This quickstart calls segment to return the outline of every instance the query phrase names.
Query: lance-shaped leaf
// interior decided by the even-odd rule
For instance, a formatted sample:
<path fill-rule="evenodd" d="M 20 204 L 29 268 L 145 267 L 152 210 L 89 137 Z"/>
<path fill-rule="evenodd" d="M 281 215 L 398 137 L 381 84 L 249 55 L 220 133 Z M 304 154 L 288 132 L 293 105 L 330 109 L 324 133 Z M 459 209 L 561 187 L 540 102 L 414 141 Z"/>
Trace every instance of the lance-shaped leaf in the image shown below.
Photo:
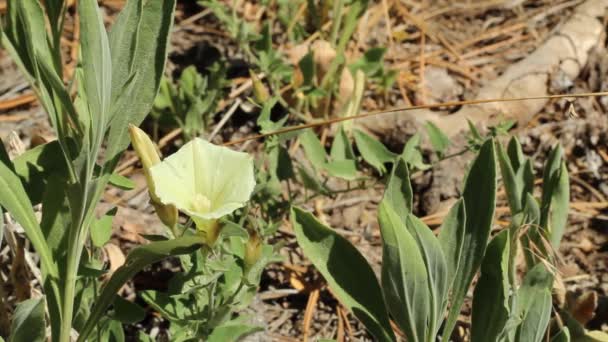
<path fill-rule="evenodd" d="M 440 228 L 440 232 L 438 238 L 446 260 L 448 276 L 448 288 L 451 287 L 458 270 L 462 252 L 462 248 L 466 224 L 466 213 L 464 199 L 459 199 L 452 207 L 445 218 Z M 447 300 L 444 304 L 444 309 L 447 305 Z"/>
<path fill-rule="evenodd" d="M 553 276 L 546 268 L 543 263 L 539 263 L 526 274 L 522 285 L 518 290 L 516 296 L 516 312 L 521 322 L 516 331 L 515 336 L 515 341 L 522 342 L 538 342 L 542 341 L 550 319 L 552 306 L 551 292 L 553 281 Z"/>
<path fill-rule="evenodd" d="M 109 131 L 106 155 L 112 169 L 118 161 L 118 157 L 127 146 L 129 141 L 127 132 L 129 124 L 138 126 L 149 112 L 158 91 L 164 70 L 168 46 L 168 38 L 173 22 L 173 14 L 175 6 L 175 0 L 160 0 L 152 1 L 130 0 L 125 9 L 118 17 L 110 32 L 110 41 L 113 64 L 120 63 L 113 66 L 112 83 L 112 94 L 111 123 Z"/>
<path fill-rule="evenodd" d="M 110 279 L 103 288 L 92 309 L 90 314 L 79 335 L 78 341 L 85 341 L 105 312 L 107 308 L 114 300 L 116 294 L 121 287 L 138 272 L 148 265 L 159 261 L 167 257 L 172 256 L 183 255 L 191 253 L 203 245 L 203 241 L 200 236 L 186 236 L 171 240 L 155 242 L 142 246 L 136 248 L 130 252 L 126 259 L 125 264 L 116 270 Z"/>
<path fill-rule="evenodd" d="M 388 202 L 404 222 L 409 214 L 412 210 L 413 195 L 409 175 L 407 164 L 404 158 L 399 156 L 393 168 L 385 191 L 383 197 L 384 200 Z"/>
<path fill-rule="evenodd" d="M 434 340 L 444 316 L 444 303 L 447 297 L 449 276 L 447 268 L 448 267 L 439 241 L 428 226 L 414 215 L 410 214 L 407 219 L 407 228 L 415 239 L 417 243 L 425 264 L 428 276 L 428 282 L 430 294 L 430 299 L 429 326 L 426 332 L 426 341 Z"/>
<path fill-rule="evenodd" d="M 474 276 L 479 268 L 484 255 L 495 210 L 496 184 L 496 166 L 494 144 L 494 140 L 487 140 L 482 146 L 468 173 L 464 190 L 463 197 L 466 204 L 466 223 L 461 255 L 457 273 L 453 283 L 448 319 L 444 330 L 443 341 L 447 341 L 456 323 L 462 303 Z"/>
<path fill-rule="evenodd" d="M 345 130 L 342 124 L 334 138 L 331 148 L 330 155 L 333 161 L 343 160 L 355 160 L 355 155 L 351 143 Z"/>
<path fill-rule="evenodd" d="M 507 196 L 508 203 L 512 214 L 518 214 L 522 209 L 523 184 L 517 181 L 518 180 L 510 159 L 507 153 L 504 149 L 501 144 L 498 144 L 497 149 L 497 154 L 503 182 Z"/>
<path fill-rule="evenodd" d="M 344 305 L 360 320 L 378 341 L 394 341 L 395 338 L 390 325 L 388 316 L 380 287 L 373 271 L 363 256 L 344 238 L 318 221 L 313 215 L 298 208 L 292 208 L 291 219 L 298 243 L 306 255 L 324 277 L 332 290 L 340 301 Z"/>
<path fill-rule="evenodd" d="M 504 230 L 497 234 L 493 239 L 489 245 L 481 267 L 481 274 L 475 288 L 473 299 L 471 338 L 472 342 L 483 341 L 498 341 L 504 329 L 509 317 L 510 307 L 510 293 L 511 291 L 509 279 L 510 236 L 508 230 Z"/>
<path fill-rule="evenodd" d="M 567 222 L 569 206 L 569 180 L 567 168 L 563 160 L 561 146 L 557 145 L 551 152 L 544 169 L 543 182 L 540 225 L 547 231 L 547 236 L 554 248 L 558 248 L 566 226 Z"/>
<path fill-rule="evenodd" d="M 80 39 L 82 59 L 81 60 L 83 71 L 84 90 L 86 94 L 88 102 L 88 107 L 91 117 L 91 129 L 92 133 L 91 138 L 93 150 L 97 147 L 103 137 L 108 120 L 111 101 L 112 63 L 108 39 L 104 24 L 96 0 L 84 0 L 80 2 L 78 7 L 80 19 L 81 35 Z M 97 156 L 92 156 L 92 158 L 97 158 Z"/>
<path fill-rule="evenodd" d="M 430 318 L 431 308 L 431 297 L 428 275 L 423 257 L 415 239 L 407 228 L 405 222 L 397 215 L 388 202 L 384 201 L 380 203 L 378 216 L 382 237 L 383 246 L 382 267 L 382 283 L 383 293 L 389 310 L 395 321 L 407 337 L 408 341 L 426 341 L 429 330 L 427 324 Z"/>

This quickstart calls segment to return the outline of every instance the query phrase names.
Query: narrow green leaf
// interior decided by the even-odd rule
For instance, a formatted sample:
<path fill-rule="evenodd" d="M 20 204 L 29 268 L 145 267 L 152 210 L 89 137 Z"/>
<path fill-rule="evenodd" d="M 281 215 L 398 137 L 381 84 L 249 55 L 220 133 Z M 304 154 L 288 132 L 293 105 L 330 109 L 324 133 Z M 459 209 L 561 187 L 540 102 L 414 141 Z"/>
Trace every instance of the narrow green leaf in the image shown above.
<path fill-rule="evenodd" d="M 135 188 L 135 183 L 130 179 L 116 173 L 114 173 L 110 176 L 109 181 L 109 183 L 114 186 L 118 187 L 119 189 L 126 190 L 131 190 Z"/>
<path fill-rule="evenodd" d="M 382 143 L 360 130 L 354 130 L 354 136 L 357 147 L 363 159 L 381 174 L 386 173 L 385 163 L 393 162 L 393 161 L 397 155 L 386 148 Z"/>
<path fill-rule="evenodd" d="M 453 283 L 448 319 L 444 329 L 443 342 L 447 341 L 456 323 L 462 303 L 474 276 L 479 268 L 484 255 L 494 215 L 496 191 L 496 166 L 494 141 L 490 139 L 482 145 L 478 155 L 471 167 L 467 176 L 463 197 L 466 204 L 466 225 L 462 248 L 462 252 L 457 273 Z"/>
<path fill-rule="evenodd" d="M 234 322 L 229 322 L 216 327 L 213 331 L 208 337 L 206 341 L 211 342 L 238 341 L 244 337 L 255 332 L 264 330 L 264 328 L 259 326 L 242 323 Z"/>
<path fill-rule="evenodd" d="M 9 342 L 42 342 L 46 341 L 45 314 L 45 303 L 44 298 L 37 298 L 35 299 L 29 299 L 18 304 L 12 317 L 11 330 Z"/>
<path fill-rule="evenodd" d="M 383 197 L 397 213 L 404 223 L 408 215 L 408 214 L 412 212 L 413 193 L 412 191 L 407 164 L 405 160 L 400 156 L 393 167 L 392 172 L 385 190 Z"/>
<path fill-rule="evenodd" d="M 475 342 L 480 341 L 499 341 L 509 317 L 510 309 L 510 289 L 509 274 L 510 236 L 508 230 L 504 230 L 497 234 L 493 239 L 488 246 L 481 268 L 481 274 L 475 288 L 473 299 L 471 341 Z"/>
<path fill-rule="evenodd" d="M 298 208 L 292 208 L 291 219 L 298 243 L 306 255 L 325 278 L 329 285 L 340 301 L 344 305 L 360 320 L 378 341 L 395 341 L 391 327 L 380 287 L 373 271 L 363 256 L 344 238 L 315 219 L 313 215 Z"/>
<path fill-rule="evenodd" d="M 414 238 L 406 227 L 406 225 L 386 201 L 382 201 L 379 207 L 378 217 L 382 236 L 383 247 L 382 266 L 382 285 L 384 297 L 390 312 L 396 323 L 405 334 L 408 340 L 413 342 L 426 341 L 429 330 L 427 324 L 430 318 L 431 308 L 430 290 L 427 271 L 423 257 Z"/>
<path fill-rule="evenodd" d="M 186 236 L 171 240 L 155 242 L 135 248 L 127 256 L 125 264 L 116 270 L 110 279 L 102 289 L 100 294 L 94 305 L 88 318 L 79 336 L 78 341 L 85 341 L 94 328 L 98 321 L 103 315 L 108 306 L 112 303 L 118 290 L 130 279 L 138 272 L 148 265 L 159 261 L 167 257 L 187 254 L 191 253 L 202 246 L 203 242 L 200 236 Z"/>
<path fill-rule="evenodd" d="M 519 213 L 522 209 L 523 184 L 518 181 L 516 174 L 512 165 L 511 160 L 504 149 L 501 144 L 498 144 L 497 149 L 497 154 L 503 181 L 510 209 L 513 215 Z"/>
<path fill-rule="evenodd" d="M 406 143 L 400 156 L 407 162 L 411 169 L 426 170 L 431 166 L 424 163 L 422 154 L 419 147 L 421 139 L 420 133 L 417 133 L 411 137 Z"/>
<path fill-rule="evenodd" d="M 447 266 L 449 289 L 451 287 L 459 268 L 459 263 L 461 259 L 462 249 L 466 225 L 466 212 L 464 199 L 459 199 L 451 208 L 441 225 L 440 232 L 438 238 L 446 260 Z M 445 309 L 447 302 L 443 304 Z"/>
<path fill-rule="evenodd" d="M 302 183 L 304 187 L 315 192 L 326 195 L 330 194 L 331 190 L 324 184 L 320 182 L 315 173 L 310 171 L 304 166 L 298 166 L 298 172 L 300 176 Z"/>
<path fill-rule="evenodd" d="M 435 124 L 428 120 L 425 125 L 431 144 L 434 148 L 435 152 L 439 157 L 443 156 L 446 150 L 450 146 L 450 141 L 443 131 L 440 130 Z"/>
<path fill-rule="evenodd" d="M 524 165 L 525 159 L 521 145 L 517 138 L 514 136 L 512 136 L 508 143 L 507 150 L 507 154 L 513 169 L 516 171 L 520 169 L 520 167 Z"/>

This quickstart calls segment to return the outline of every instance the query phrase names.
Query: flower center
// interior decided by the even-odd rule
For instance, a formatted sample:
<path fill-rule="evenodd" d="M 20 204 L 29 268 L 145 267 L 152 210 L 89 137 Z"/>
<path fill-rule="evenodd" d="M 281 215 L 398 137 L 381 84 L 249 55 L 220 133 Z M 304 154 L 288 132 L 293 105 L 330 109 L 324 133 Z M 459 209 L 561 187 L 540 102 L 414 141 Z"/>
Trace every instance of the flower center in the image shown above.
<path fill-rule="evenodd" d="M 202 213 L 206 213 L 210 211 L 211 207 L 211 203 L 209 199 L 205 196 L 199 193 L 197 193 L 192 201 L 191 200 L 190 208 L 193 212 Z"/>

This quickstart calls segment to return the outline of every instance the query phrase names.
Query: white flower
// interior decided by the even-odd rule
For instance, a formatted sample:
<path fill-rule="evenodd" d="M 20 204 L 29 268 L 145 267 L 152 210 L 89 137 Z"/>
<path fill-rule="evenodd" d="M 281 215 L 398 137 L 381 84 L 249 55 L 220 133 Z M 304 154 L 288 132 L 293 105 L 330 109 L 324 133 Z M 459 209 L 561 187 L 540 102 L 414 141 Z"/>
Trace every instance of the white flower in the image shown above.
<path fill-rule="evenodd" d="M 178 209 L 191 217 L 199 229 L 205 231 L 211 226 L 217 226 L 216 220 L 231 213 L 235 210 L 244 206 L 250 198 L 255 185 L 253 160 L 250 155 L 212 144 L 200 138 L 196 138 L 182 147 L 178 151 L 150 169 L 150 173 L 155 186 L 155 193 L 163 204 L 175 205 Z M 215 237 L 207 237 L 214 242 L 218 232 L 207 232 Z"/>

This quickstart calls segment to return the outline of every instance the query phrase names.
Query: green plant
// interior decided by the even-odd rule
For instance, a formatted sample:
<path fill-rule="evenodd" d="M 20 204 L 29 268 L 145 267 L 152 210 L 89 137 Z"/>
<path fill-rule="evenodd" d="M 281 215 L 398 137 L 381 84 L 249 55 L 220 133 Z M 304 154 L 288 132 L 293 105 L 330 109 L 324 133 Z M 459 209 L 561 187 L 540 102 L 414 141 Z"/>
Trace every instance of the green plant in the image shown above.
<path fill-rule="evenodd" d="M 174 86 L 167 77 L 162 79 L 159 93 L 155 99 L 153 109 L 151 114 L 159 127 L 178 126 L 182 129 L 185 140 L 189 141 L 198 136 L 202 136 L 209 128 L 216 113 L 218 103 L 223 93 L 223 89 L 226 85 L 225 76 L 225 68 L 217 63 L 209 68 L 209 76 L 201 76 L 193 65 L 183 70 L 179 79 Z"/>
<path fill-rule="evenodd" d="M 40 257 L 44 296 L 19 303 L 13 313 L 11 341 L 45 341 L 48 323 L 52 342 L 125 340 L 121 324 L 142 320 L 145 311 L 117 295 L 119 289 L 138 272 L 149 265 L 171 256 L 180 256 L 185 273 L 175 276 L 174 289 L 188 288 L 188 300 L 198 302 L 199 315 L 175 322 L 175 332 L 180 326 L 188 328 L 187 339 L 217 336 L 235 336 L 232 327 L 241 323 L 235 319 L 234 310 L 246 305 L 259 280 L 261 270 L 272 254 L 272 249 L 264 241 L 266 234 L 256 225 L 247 222 L 247 211 L 234 211 L 246 205 L 254 185 L 252 160 L 247 155 L 195 140 L 162 163 L 149 138 L 135 128 L 148 114 L 161 83 L 175 6 L 175 0 L 144 1 L 129 0 L 107 34 L 96 0 L 81 0 L 78 5 L 81 31 L 80 40 L 80 60 L 73 79 L 65 85 L 59 44 L 66 4 L 62 1 L 45 1 L 44 6 L 37 0 L 9 0 L 1 41 L 27 78 L 46 112 L 58 139 L 32 149 L 13 160 L 9 159 L 3 144 L 0 150 L 0 203 L 23 228 L 27 237 Z M 100 248 L 109 240 L 115 208 L 99 218 L 95 218 L 95 210 L 108 184 L 129 188 L 133 183 L 113 172 L 129 142 L 129 126 L 133 144 L 141 158 L 147 178 L 152 201 L 160 218 L 168 226 L 167 236 L 145 236 L 151 243 L 134 248 L 127 257 L 125 264 L 110 275 L 102 262 Z M 210 186 L 210 156 L 214 156 L 214 170 L 223 165 L 248 174 L 234 175 L 249 185 L 239 193 Z M 180 176 L 166 172 L 167 166 L 175 162 L 184 166 L 184 160 L 197 165 L 197 176 L 181 178 L 193 201 L 186 204 L 171 197 L 173 179 Z M 183 79 L 189 89 L 181 93 L 199 109 L 213 104 L 201 104 L 200 91 L 218 86 L 210 85 L 205 89 L 205 81 L 190 71 Z M 177 209 L 195 220 L 198 230 L 178 222 Z M 165 304 L 150 293 L 146 300 L 160 308 Z M 32 207 L 42 203 L 42 220 L 38 222 Z M 207 306 L 197 300 L 205 294 L 210 297 Z M 103 274 L 110 277 L 103 284 L 100 279 Z M 254 328 L 239 328 L 242 334 Z M 224 177 L 225 184 L 236 180 Z M 199 174 L 201 164 L 207 171 Z M 179 315 L 187 315 L 187 308 Z"/>
<path fill-rule="evenodd" d="M 304 211 L 296 207 L 292 209 L 291 218 L 299 245 L 324 277 L 337 298 L 360 319 L 375 338 L 382 341 L 396 340 L 389 322 L 390 316 L 409 341 L 435 341 L 443 326 L 442 341 L 448 341 L 466 294 L 477 271 L 481 268 L 481 275 L 474 292 L 473 303 L 472 341 L 542 341 L 551 316 L 551 293 L 553 278 L 550 263 L 552 259 L 549 246 L 542 255 L 534 251 L 534 258 L 520 285 L 515 273 L 515 257 L 518 252 L 518 240 L 534 239 L 534 243 L 541 245 L 541 240 L 554 241 L 555 248 L 559 243 L 567 214 L 567 173 L 558 152 L 553 152 L 545 169 L 545 178 L 556 180 L 547 183 L 541 203 L 554 224 L 547 226 L 540 225 L 536 231 L 529 229 L 536 224 L 529 211 L 520 205 L 512 210 L 512 223 L 510 228 L 497 234 L 486 248 L 493 220 L 497 181 L 497 158 L 503 172 L 503 179 L 509 198 L 517 197 L 519 205 L 524 194 L 528 203 L 537 201 L 531 197 L 532 187 L 523 188 L 524 170 L 516 174 L 520 177 L 514 182 L 504 173 L 506 163 L 517 162 L 517 171 L 527 163 L 515 138 L 509 145 L 510 155 L 515 159 L 507 159 L 502 147 L 491 140 L 486 140 L 480 147 L 477 158 L 471 165 L 466 179 L 462 198 L 453 206 L 442 224 L 439 236 L 435 237 L 427 226 L 412 213 L 412 191 L 409 181 L 408 162 L 399 156 L 393 167 L 378 214 L 383 246 L 382 275 L 379 283 L 367 262 L 348 241 Z M 523 252 L 528 255 L 532 254 L 530 248 L 524 248 Z M 542 216 L 538 210 L 537 221 Z"/>

